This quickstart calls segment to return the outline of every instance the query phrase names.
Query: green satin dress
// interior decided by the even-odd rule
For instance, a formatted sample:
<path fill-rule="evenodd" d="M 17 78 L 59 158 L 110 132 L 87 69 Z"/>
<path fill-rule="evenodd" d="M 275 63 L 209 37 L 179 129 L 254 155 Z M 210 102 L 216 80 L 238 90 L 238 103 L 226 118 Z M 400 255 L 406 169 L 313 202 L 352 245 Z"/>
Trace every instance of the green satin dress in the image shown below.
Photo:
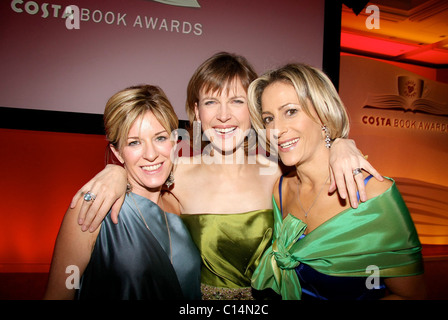
<path fill-rule="evenodd" d="M 284 218 L 273 197 L 275 225 L 272 246 L 266 250 L 253 276 L 252 283 L 253 287 L 259 290 L 270 288 L 279 294 L 286 300 L 301 299 L 302 293 L 301 284 L 295 269 L 302 263 L 325 275 L 341 277 L 368 277 L 367 269 L 371 266 L 378 268 L 380 277 L 396 277 L 417 275 L 423 273 L 423 267 L 420 242 L 414 225 L 408 210 L 394 182 L 392 186 L 382 194 L 365 202 L 359 204 L 357 209 L 350 208 L 345 210 L 328 220 L 299 240 L 306 230 L 307 226 L 303 221 L 289 214 Z"/>
<path fill-rule="evenodd" d="M 251 278 L 264 252 L 271 244 L 274 220 L 272 209 L 268 209 L 236 214 L 182 214 L 181 218 L 188 229 L 192 238 L 199 250 L 202 261 L 201 278 L 203 299 L 212 299 L 239 300 L 252 299 L 251 292 Z"/>

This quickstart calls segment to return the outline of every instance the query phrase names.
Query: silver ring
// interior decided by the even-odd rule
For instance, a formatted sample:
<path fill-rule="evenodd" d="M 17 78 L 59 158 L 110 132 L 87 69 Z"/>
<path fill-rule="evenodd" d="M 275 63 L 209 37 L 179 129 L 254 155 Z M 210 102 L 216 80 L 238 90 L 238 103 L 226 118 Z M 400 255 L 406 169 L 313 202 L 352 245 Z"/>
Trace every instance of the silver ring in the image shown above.
<path fill-rule="evenodd" d="M 361 168 L 357 168 L 353 170 L 353 176 L 358 175 L 356 174 L 362 173 L 362 169 Z"/>
<path fill-rule="evenodd" d="M 84 199 L 86 202 L 93 201 L 95 200 L 96 196 L 96 195 L 92 193 L 90 191 L 88 192 L 84 195 Z"/>

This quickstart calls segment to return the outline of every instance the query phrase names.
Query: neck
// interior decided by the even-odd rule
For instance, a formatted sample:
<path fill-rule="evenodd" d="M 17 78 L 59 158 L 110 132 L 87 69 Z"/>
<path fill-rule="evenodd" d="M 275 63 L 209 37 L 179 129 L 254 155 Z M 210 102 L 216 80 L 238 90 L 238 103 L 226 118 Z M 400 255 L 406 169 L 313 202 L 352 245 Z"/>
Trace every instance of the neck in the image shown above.
<path fill-rule="evenodd" d="M 297 164 L 296 169 L 297 175 L 301 184 L 305 184 L 313 186 L 321 186 L 327 179 L 330 173 L 329 159 L 330 151 L 326 149 L 315 153 L 310 159 Z"/>
<path fill-rule="evenodd" d="M 162 187 L 156 188 L 155 189 L 145 188 L 141 186 L 136 186 L 131 184 L 132 188 L 131 192 L 138 195 L 146 198 L 150 200 L 156 204 L 158 204 Z"/>
<path fill-rule="evenodd" d="M 230 167 L 239 166 L 247 163 L 247 158 L 245 151 L 243 147 L 238 148 L 230 151 L 223 151 L 217 148 L 212 148 L 211 151 L 204 150 L 202 157 L 203 162 L 206 164 L 210 164 L 225 165 Z"/>

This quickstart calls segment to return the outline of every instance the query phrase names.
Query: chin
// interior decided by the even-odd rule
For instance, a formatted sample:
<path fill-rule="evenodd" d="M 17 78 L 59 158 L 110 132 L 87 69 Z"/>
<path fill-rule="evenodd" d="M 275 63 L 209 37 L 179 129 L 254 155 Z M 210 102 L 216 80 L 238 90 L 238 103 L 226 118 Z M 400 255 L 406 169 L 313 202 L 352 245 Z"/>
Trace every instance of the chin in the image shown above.
<path fill-rule="evenodd" d="M 229 154 L 234 153 L 241 149 L 242 149 L 243 145 L 242 143 L 235 144 L 235 143 L 230 146 L 229 145 L 225 145 L 217 146 L 215 144 L 215 149 L 222 153 L 223 154 Z"/>
<path fill-rule="evenodd" d="M 164 178 L 165 174 L 164 176 L 156 177 L 148 179 L 145 179 L 144 182 L 145 187 L 149 189 L 157 189 L 161 188 L 166 181 L 168 177 L 168 175 L 167 174 Z"/>
<path fill-rule="evenodd" d="M 290 167 L 290 166 L 294 166 L 299 162 L 295 159 L 290 158 L 292 157 L 283 156 L 283 158 L 280 154 L 279 157 L 279 158 L 284 165 Z"/>

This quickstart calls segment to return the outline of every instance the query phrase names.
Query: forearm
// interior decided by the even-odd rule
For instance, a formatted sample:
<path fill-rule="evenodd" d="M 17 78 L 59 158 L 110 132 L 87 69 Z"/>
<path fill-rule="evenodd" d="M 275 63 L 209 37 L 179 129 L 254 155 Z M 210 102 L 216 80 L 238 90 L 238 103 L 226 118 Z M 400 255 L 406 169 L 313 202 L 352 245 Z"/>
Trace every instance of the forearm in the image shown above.
<path fill-rule="evenodd" d="M 426 288 L 423 275 L 418 275 L 414 276 L 400 277 L 389 278 L 385 279 L 385 283 L 387 288 L 388 294 L 382 299 L 387 300 L 424 300 L 427 296 L 426 292 Z"/>

